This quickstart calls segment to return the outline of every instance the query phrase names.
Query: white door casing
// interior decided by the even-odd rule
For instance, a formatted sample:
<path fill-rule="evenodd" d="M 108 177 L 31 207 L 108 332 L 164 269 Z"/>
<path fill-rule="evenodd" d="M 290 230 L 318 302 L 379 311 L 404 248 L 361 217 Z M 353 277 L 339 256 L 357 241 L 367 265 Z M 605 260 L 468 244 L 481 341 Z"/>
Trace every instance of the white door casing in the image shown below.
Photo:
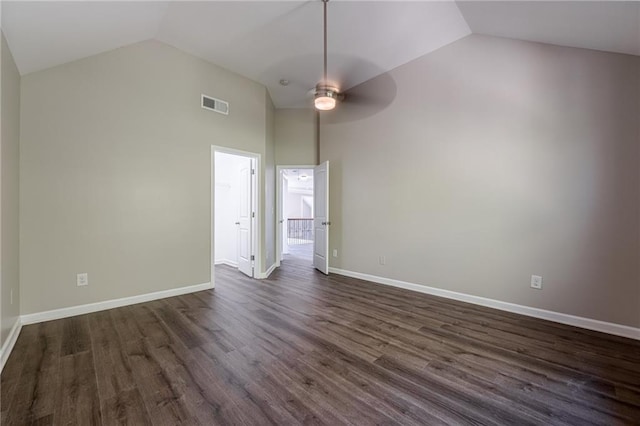
<path fill-rule="evenodd" d="M 314 267 L 325 274 L 328 274 L 329 266 L 329 228 L 330 223 L 329 218 L 329 162 L 327 161 L 319 165 L 314 168 L 314 218 L 313 222 L 314 230 L 314 250 L 313 261 Z"/>

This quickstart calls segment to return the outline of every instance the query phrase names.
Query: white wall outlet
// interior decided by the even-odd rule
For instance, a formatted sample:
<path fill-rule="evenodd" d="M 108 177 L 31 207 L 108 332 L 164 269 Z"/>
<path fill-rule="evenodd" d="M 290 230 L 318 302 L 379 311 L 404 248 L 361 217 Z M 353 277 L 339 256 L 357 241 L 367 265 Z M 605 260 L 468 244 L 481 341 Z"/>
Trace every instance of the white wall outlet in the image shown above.
<path fill-rule="evenodd" d="M 542 276 L 532 275 L 530 284 L 531 288 L 538 289 L 542 289 L 543 280 Z"/>
<path fill-rule="evenodd" d="M 77 286 L 86 286 L 89 284 L 88 281 L 88 273 L 80 273 L 78 274 L 77 275 Z"/>
<path fill-rule="evenodd" d="M 333 257 L 336 258 L 338 257 L 338 251 L 337 249 L 333 249 Z"/>
<path fill-rule="evenodd" d="M 379 264 L 382 265 L 386 265 L 386 257 L 384 256 L 380 256 L 379 259 Z"/>

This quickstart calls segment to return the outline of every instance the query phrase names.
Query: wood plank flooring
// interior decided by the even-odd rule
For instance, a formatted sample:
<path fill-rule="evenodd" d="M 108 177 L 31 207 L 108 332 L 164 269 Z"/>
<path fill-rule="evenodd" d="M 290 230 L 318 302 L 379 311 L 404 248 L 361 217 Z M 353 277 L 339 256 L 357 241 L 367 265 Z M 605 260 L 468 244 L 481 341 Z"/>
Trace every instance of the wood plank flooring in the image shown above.
<path fill-rule="evenodd" d="M 640 425 L 640 342 L 379 285 L 337 275 L 326 277 L 312 269 L 306 259 L 291 258 L 266 281 L 254 281 L 227 267 L 217 267 L 217 289 L 117 309 L 24 327 L 1 377 L 1 417 L 3 425 L 222 425 L 369 424 L 441 425 Z"/>

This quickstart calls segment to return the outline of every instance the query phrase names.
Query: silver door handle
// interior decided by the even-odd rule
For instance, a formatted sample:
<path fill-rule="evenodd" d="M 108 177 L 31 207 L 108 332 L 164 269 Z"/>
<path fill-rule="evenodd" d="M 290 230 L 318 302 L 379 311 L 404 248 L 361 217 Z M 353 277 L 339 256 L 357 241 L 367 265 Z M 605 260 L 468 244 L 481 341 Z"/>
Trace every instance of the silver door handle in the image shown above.
<path fill-rule="evenodd" d="M 240 225 L 240 222 L 235 222 L 235 225 Z"/>
<path fill-rule="evenodd" d="M 331 225 L 331 224 L 330 220 L 329 222 L 323 222 L 320 224 L 325 225 Z"/>
<path fill-rule="evenodd" d="M 279 223 L 281 224 L 285 221 L 282 220 L 280 220 Z"/>

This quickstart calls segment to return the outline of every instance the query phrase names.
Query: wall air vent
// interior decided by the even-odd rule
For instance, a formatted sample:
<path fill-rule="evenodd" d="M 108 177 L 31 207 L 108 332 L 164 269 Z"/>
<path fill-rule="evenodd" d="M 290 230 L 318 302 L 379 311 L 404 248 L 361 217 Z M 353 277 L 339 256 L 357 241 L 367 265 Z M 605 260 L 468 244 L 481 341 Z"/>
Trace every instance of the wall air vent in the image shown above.
<path fill-rule="evenodd" d="M 229 115 L 229 103 L 225 101 L 215 98 L 202 94 L 201 97 L 201 107 L 205 109 L 211 110 L 225 115 Z"/>

